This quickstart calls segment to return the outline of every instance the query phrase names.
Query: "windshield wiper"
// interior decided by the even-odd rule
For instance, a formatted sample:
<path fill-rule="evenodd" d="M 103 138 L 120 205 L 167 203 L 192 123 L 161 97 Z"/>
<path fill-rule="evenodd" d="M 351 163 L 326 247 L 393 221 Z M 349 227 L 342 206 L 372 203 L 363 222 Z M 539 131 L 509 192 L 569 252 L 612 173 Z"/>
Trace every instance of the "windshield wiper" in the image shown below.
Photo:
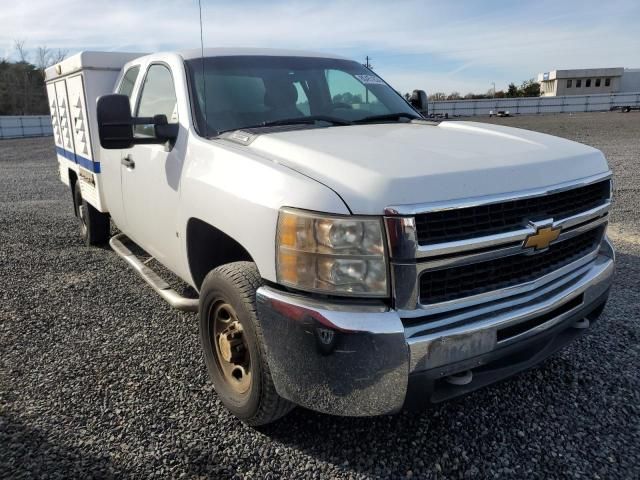
<path fill-rule="evenodd" d="M 334 117 L 323 115 L 315 115 L 311 116 L 301 117 L 296 118 L 284 119 L 266 122 L 264 122 L 259 126 L 274 126 L 283 125 L 306 124 L 313 124 L 317 122 L 326 122 L 335 125 L 343 126 L 350 125 L 352 122 L 344 120 Z M 252 128 L 250 127 L 243 127 L 246 128 Z"/>
<path fill-rule="evenodd" d="M 321 115 L 314 115 L 312 116 L 300 117 L 276 120 L 272 121 L 266 121 L 258 124 L 219 131 L 217 135 L 227 132 L 232 131 L 252 129 L 272 126 L 295 125 L 307 124 L 311 125 L 317 122 L 324 122 L 339 126 L 351 125 L 352 122 L 329 116 Z"/>
<path fill-rule="evenodd" d="M 355 124 L 373 123 L 381 121 L 396 120 L 400 120 L 402 118 L 406 118 L 410 120 L 418 119 L 422 118 L 417 115 L 409 113 L 401 112 L 393 113 L 377 115 L 368 116 L 351 122 Z"/>

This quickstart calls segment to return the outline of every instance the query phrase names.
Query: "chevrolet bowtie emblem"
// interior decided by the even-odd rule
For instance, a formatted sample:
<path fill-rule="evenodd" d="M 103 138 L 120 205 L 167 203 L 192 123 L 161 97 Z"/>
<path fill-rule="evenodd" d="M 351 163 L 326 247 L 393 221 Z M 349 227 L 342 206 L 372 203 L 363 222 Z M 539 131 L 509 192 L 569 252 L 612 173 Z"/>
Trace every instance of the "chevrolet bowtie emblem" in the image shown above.
<path fill-rule="evenodd" d="M 550 226 L 548 227 L 539 227 L 535 233 L 528 236 L 525 240 L 523 248 L 533 248 L 536 250 L 542 250 L 548 248 L 551 242 L 555 241 L 559 236 L 561 232 L 561 227 L 554 228 Z"/>

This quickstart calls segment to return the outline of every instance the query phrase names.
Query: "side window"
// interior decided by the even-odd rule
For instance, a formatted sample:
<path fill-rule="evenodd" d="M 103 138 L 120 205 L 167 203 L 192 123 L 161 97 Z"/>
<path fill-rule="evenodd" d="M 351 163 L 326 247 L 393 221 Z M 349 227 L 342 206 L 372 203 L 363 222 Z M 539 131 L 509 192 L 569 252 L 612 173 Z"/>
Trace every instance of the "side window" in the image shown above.
<path fill-rule="evenodd" d="M 139 72 L 140 68 L 139 66 L 133 66 L 126 71 L 125 75 L 124 75 L 116 93 L 125 95 L 130 98 Z"/>
<path fill-rule="evenodd" d="M 170 70 L 166 66 L 157 64 L 149 67 L 144 83 L 142 87 L 140 99 L 136 116 L 141 117 L 151 117 L 162 114 L 165 115 L 169 123 L 178 123 L 177 100 L 174 85 Z M 152 125 L 137 125 L 135 129 L 135 133 L 140 135 L 153 136 L 154 132 Z"/>
<path fill-rule="evenodd" d="M 375 105 L 380 103 L 375 95 L 353 76 L 343 71 L 337 70 L 326 70 L 326 78 L 332 102 L 335 108 L 345 108 L 360 109 L 372 111 L 375 110 Z"/>

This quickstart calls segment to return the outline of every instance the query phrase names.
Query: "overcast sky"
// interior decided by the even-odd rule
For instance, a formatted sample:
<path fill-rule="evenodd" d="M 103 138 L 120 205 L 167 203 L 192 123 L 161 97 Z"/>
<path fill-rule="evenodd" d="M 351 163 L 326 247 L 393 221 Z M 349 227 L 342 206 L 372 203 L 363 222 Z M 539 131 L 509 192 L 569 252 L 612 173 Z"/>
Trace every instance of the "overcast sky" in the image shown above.
<path fill-rule="evenodd" d="M 566 68 L 609 67 L 640 67 L 640 0 L 583 0 L 391 1 L 329 1 L 225 1 L 203 0 L 204 46 L 246 46 L 300 48 L 341 54 L 364 62 L 365 55 L 371 56 L 374 69 L 402 93 L 417 88 L 432 91 L 486 92 L 494 81 L 499 91 L 512 81 L 519 83 L 544 71 Z M 197 0 L 108 0 L 2 0 L 0 11 L 0 57 L 15 58 L 14 39 L 24 39 L 28 48 L 40 46 L 67 49 L 71 53 L 83 50 L 155 51 L 200 47 Z"/>

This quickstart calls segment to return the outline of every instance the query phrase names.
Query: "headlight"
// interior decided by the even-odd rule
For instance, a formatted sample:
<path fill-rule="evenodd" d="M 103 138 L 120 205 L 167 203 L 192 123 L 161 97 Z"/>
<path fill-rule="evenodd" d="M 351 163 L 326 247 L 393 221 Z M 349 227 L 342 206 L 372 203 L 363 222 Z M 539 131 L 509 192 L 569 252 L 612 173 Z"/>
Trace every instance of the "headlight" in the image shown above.
<path fill-rule="evenodd" d="M 324 215 L 290 209 L 282 209 L 279 214 L 276 243 L 277 247 L 277 278 L 279 283 L 302 290 L 340 295 L 384 297 L 388 295 L 387 269 L 381 219 L 364 217 L 344 217 Z"/>

